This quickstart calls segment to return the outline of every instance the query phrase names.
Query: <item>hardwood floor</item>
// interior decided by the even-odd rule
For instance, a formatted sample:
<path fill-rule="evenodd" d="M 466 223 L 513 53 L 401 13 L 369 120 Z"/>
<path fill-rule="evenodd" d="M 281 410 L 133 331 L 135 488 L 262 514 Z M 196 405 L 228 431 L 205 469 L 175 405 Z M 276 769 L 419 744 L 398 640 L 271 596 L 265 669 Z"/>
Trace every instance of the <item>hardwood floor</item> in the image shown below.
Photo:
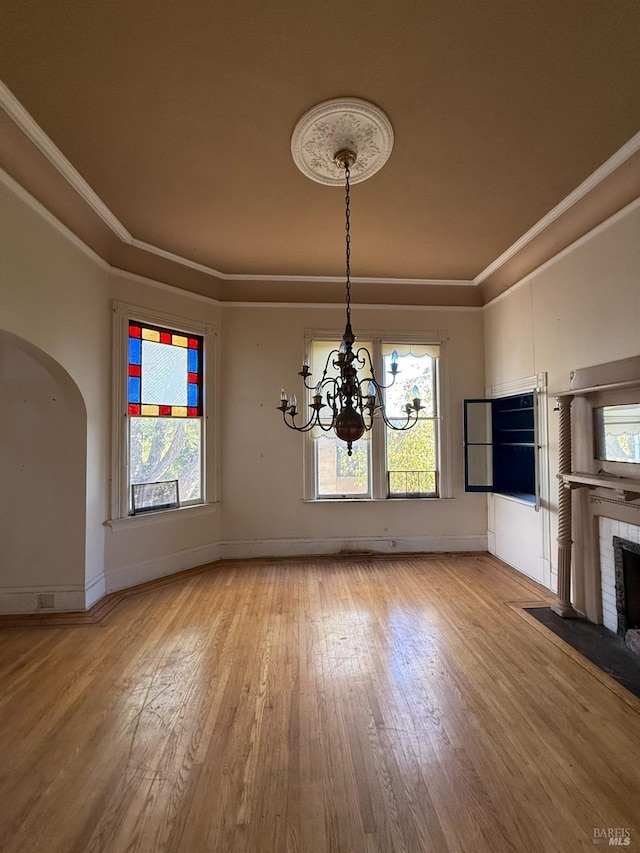
<path fill-rule="evenodd" d="M 565 853 L 593 850 L 594 832 L 611 827 L 630 830 L 630 850 L 640 849 L 640 703 L 523 612 L 520 603 L 549 602 L 548 593 L 489 556 L 437 556 L 234 562 L 126 597 L 96 625 L 0 628 L 0 850 L 10 853 L 202 853 L 286 853 L 508 852 Z"/>

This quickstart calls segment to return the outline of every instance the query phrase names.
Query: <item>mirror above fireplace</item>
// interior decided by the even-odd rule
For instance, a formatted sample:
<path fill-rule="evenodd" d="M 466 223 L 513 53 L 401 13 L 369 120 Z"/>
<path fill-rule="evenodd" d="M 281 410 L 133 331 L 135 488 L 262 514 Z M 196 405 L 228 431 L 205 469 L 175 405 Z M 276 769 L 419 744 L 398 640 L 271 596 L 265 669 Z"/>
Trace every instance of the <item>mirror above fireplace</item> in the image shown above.
<path fill-rule="evenodd" d="M 594 409 L 594 430 L 596 447 L 595 452 L 596 458 L 603 461 L 640 464 L 640 404 L 602 406 Z"/>

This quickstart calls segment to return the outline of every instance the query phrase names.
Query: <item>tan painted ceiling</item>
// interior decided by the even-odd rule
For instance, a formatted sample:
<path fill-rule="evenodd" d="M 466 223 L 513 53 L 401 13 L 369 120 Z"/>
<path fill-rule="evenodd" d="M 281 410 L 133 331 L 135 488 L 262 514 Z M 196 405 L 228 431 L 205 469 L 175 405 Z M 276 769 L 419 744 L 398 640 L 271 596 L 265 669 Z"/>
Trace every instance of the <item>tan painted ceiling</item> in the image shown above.
<path fill-rule="evenodd" d="M 640 2 L 634 0 L 353 0 L 349 3 L 278 0 L 160 2 L 156 0 L 3 0 L 0 33 L 0 78 L 133 237 L 229 275 L 341 276 L 344 264 L 342 191 L 311 182 L 294 167 L 289 142 L 296 121 L 311 105 L 345 94 L 370 100 L 385 109 L 395 130 L 395 146 L 387 165 L 370 180 L 354 187 L 352 204 L 353 274 L 365 277 L 469 280 L 474 278 L 640 130 Z M 45 166 L 5 121 L 4 166 L 50 207 L 113 265 L 145 273 L 138 251 L 122 244 L 91 214 L 66 213 L 61 177 L 44 177 Z M 599 205 L 596 221 L 640 193 L 639 168 L 622 183 L 616 201 Z M 225 297 L 231 299 L 241 286 L 226 282 Z"/>

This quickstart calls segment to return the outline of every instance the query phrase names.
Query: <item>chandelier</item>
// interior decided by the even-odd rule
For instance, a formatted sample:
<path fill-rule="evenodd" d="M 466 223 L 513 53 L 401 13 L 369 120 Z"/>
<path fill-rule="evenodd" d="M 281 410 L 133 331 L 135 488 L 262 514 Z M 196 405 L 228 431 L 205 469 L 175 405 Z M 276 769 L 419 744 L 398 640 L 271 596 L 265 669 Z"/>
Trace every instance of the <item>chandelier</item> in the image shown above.
<path fill-rule="evenodd" d="M 300 432 L 307 432 L 315 428 L 326 432 L 333 431 L 338 438 L 347 444 L 347 452 L 351 457 L 353 444 L 373 427 L 375 414 L 379 413 L 387 427 L 404 432 L 416 425 L 422 405 L 416 385 L 412 388 L 411 397 L 404 405 L 403 416 L 390 418 L 385 410 L 385 390 L 394 385 L 398 371 L 398 353 L 393 350 L 390 361 L 389 380 L 386 385 L 377 378 L 371 353 L 366 347 L 357 347 L 351 323 L 351 282 L 350 193 L 352 169 L 360 165 L 358 180 L 363 180 L 383 165 L 389 155 L 393 141 L 393 134 L 387 118 L 377 107 L 356 99 L 337 99 L 320 105 L 303 116 L 296 127 L 292 141 L 292 151 L 297 164 L 308 176 L 323 183 L 337 184 L 336 170 L 345 183 L 346 325 L 340 346 L 329 353 L 320 376 L 314 382 L 308 356 L 305 356 L 299 375 L 310 398 L 308 418 L 301 418 L 296 394 L 289 395 L 282 389 L 279 408 L 286 426 Z M 365 155 L 359 165 L 357 152 L 363 147 Z M 332 168 L 327 169 L 327 161 L 331 162 Z"/>

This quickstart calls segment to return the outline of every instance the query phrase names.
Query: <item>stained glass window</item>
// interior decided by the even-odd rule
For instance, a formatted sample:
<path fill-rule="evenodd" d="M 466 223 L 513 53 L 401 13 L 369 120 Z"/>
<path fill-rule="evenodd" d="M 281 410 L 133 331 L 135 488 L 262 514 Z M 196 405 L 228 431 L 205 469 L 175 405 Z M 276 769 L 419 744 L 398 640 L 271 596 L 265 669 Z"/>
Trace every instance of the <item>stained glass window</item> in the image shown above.
<path fill-rule="evenodd" d="M 180 417 L 194 418 L 203 416 L 202 381 L 203 377 L 202 362 L 202 337 L 193 335 L 184 335 L 176 331 L 131 321 L 129 325 L 128 356 L 128 411 L 131 416 Z"/>

